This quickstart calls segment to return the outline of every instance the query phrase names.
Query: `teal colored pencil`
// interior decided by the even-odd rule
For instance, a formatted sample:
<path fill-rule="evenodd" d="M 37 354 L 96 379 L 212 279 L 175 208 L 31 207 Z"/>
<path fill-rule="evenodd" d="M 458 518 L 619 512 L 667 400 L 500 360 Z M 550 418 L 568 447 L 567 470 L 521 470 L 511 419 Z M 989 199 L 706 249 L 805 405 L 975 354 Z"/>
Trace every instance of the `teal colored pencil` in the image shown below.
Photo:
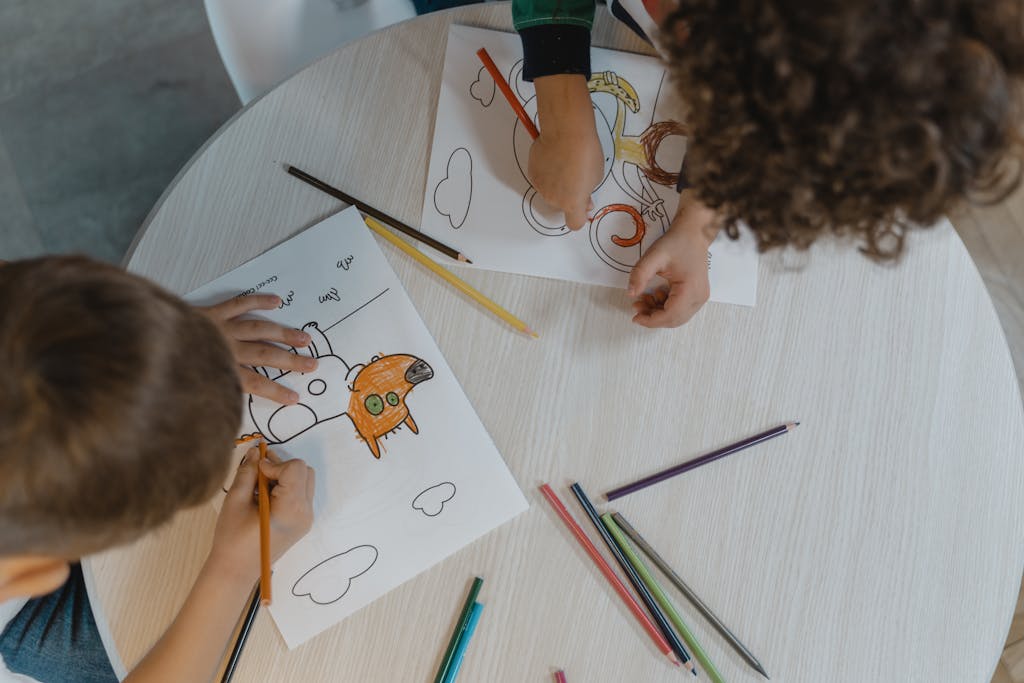
<path fill-rule="evenodd" d="M 680 634 L 693 651 L 695 657 L 704 669 L 713 683 L 725 683 L 723 678 L 684 621 L 672 602 L 643 561 L 631 545 L 623 532 L 613 519 L 611 513 L 606 513 L 600 518 L 625 556 L 640 576 L 642 580 Z"/>
<path fill-rule="evenodd" d="M 476 577 L 462 609 L 459 619 L 451 637 L 434 680 L 434 683 L 443 683 L 451 666 L 455 652 L 465 630 L 469 620 L 483 581 L 482 577 Z"/>
<path fill-rule="evenodd" d="M 454 683 L 456 679 L 470 641 L 476 629 L 483 608 L 483 604 L 476 602 L 473 606 L 464 631 L 453 655 L 452 662 L 447 675 L 443 683 Z"/>

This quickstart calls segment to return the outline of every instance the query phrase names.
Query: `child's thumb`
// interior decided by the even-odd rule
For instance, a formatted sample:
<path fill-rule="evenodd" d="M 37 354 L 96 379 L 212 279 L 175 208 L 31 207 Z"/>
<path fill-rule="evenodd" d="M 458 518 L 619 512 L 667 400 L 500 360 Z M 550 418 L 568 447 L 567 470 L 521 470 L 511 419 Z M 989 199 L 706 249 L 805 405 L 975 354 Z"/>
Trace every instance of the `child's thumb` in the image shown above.
<path fill-rule="evenodd" d="M 629 278 L 627 291 L 630 296 L 635 297 L 640 295 L 648 285 L 650 281 L 664 265 L 657 249 L 653 249 L 645 253 L 632 269 Z"/>
<path fill-rule="evenodd" d="M 254 489 L 257 483 L 257 465 L 259 458 L 259 453 L 258 449 L 254 447 L 247 452 L 237 472 L 233 482 L 227 494 L 229 498 L 236 498 L 240 500 L 250 500 Z"/>

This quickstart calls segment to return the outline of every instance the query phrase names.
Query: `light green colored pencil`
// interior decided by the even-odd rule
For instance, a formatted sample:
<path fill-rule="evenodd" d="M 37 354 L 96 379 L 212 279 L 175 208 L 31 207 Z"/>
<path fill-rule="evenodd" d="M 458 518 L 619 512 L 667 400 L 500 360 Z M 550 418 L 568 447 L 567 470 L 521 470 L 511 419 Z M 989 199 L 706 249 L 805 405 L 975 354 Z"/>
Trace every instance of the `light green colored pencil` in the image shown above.
<path fill-rule="evenodd" d="M 601 516 L 602 521 L 631 564 L 640 576 L 642 580 L 687 644 L 692 650 L 694 655 L 713 683 L 724 683 L 724 680 L 708 656 L 685 623 L 668 596 L 654 577 L 632 546 L 624 533 L 616 523 L 609 512 Z"/>

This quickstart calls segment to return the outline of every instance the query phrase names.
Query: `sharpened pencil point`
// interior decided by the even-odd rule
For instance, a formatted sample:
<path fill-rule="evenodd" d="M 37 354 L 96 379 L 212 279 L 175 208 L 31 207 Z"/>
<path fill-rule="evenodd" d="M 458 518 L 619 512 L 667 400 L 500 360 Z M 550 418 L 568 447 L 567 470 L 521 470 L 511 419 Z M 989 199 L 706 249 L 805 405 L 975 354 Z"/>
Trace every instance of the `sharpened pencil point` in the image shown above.
<path fill-rule="evenodd" d="M 531 328 L 526 327 L 525 329 L 524 327 L 524 332 L 533 338 L 539 338 L 539 334 L 531 329 Z"/>

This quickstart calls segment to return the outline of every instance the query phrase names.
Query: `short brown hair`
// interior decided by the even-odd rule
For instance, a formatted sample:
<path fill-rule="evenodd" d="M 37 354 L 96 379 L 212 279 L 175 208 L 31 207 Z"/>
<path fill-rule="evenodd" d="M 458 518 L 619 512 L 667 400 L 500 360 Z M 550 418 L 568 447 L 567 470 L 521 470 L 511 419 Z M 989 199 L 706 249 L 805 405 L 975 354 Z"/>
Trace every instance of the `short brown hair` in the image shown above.
<path fill-rule="evenodd" d="M 788 244 L 804 248 L 825 232 L 856 236 L 867 254 L 881 260 L 899 255 L 909 226 L 932 224 L 965 198 L 998 202 L 1018 185 L 1020 174 L 1020 78 L 1024 72 L 1024 21 L 1018 0 L 937 0 L 882 2 L 859 0 L 741 0 L 732 4 L 715 0 L 682 0 L 663 23 L 662 32 L 674 79 L 689 107 L 688 179 L 701 200 L 723 216 L 730 236 L 737 236 L 737 221 L 747 221 L 763 249 Z"/>
<path fill-rule="evenodd" d="M 241 416 L 241 391 L 231 352 L 215 325 L 183 301 L 136 275 L 81 257 L 52 257 L 0 265 L 0 555 L 39 554 L 73 558 L 124 542 L 167 520 L 175 511 L 208 498 L 225 478 Z"/>

